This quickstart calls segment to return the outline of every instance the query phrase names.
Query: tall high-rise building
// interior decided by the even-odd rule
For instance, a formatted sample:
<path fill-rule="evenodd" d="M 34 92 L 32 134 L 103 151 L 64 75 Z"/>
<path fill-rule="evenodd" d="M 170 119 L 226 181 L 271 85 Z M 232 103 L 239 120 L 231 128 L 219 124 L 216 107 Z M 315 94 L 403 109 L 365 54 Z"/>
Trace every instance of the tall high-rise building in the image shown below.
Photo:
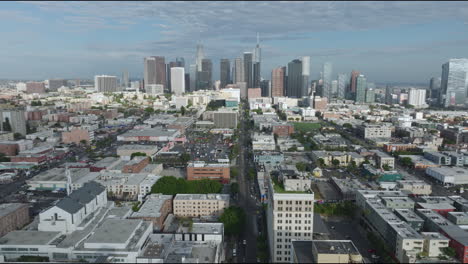
<path fill-rule="evenodd" d="M 177 67 L 181 67 L 185 68 L 185 59 L 182 57 L 176 57 L 176 60 L 175 60 Z"/>
<path fill-rule="evenodd" d="M 49 91 L 54 92 L 58 90 L 58 88 L 62 87 L 63 86 L 67 86 L 67 81 L 63 79 L 49 79 Z"/>
<path fill-rule="evenodd" d="M 190 84 L 190 75 L 189 73 L 185 73 L 184 79 L 185 83 L 185 90 L 186 92 L 190 92 L 191 91 Z"/>
<path fill-rule="evenodd" d="M 144 58 L 144 84 L 159 84 L 163 85 L 166 90 L 167 85 L 166 82 L 166 69 L 165 58 L 162 56 L 151 56 L 153 57 L 148 57 Z"/>
<path fill-rule="evenodd" d="M 196 81 L 197 75 L 197 66 L 196 64 L 192 64 L 189 66 L 189 70 L 190 86 L 189 84 L 190 91 L 196 91 L 197 89 L 197 79 Z"/>
<path fill-rule="evenodd" d="M 366 98 L 367 80 L 364 75 L 360 74 L 356 79 L 355 101 L 356 102 L 364 103 Z"/>
<path fill-rule="evenodd" d="M 26 91 L 24 91 L 28 94 L 38 93 L 38 94 L 47 92 L 46 91 L 45 89 L 45 85 L 44 82 L 27 82 L 26 85 Z"/>
<path fill-rule="evenodd" d="M 302 64 L 302 96 L 303 96 L 309 95 L 310 90 L 309 92 L 310 87 L 309 83 L 310 69 L 310 57 L 308 56 L 303 56 L 301 60 Z"/>
<path fill-rule="evenodd" d="M 243 56 L 244 68 L 244 75 L 245 81 L 247 84 L 247 88 L 256 88 L 254 87 L 253 86 L 253 69 L 252 71 L 253 56 L 252 52 L 244 52 Z"/>
<path fill-rule="evenodd" d="M 303 241 L 309 241 L 313 239 L 314 192 L 301 192 L 298 190 L 294 193 L 284 193 L 276 192 L 271 181 L 268 193 L 268 204 L 266 217 L 267 219 L 268 239 L 271 261 L 274 263 L 291 263 L 295 262 L 291 258 L 291 250 L 292 240 Z"/>
<path fill-rule="evenodd" d="M 451 59 L 446 63 L 442 65 L 441 88 L 441 94 L 440 101 L 441 105 L 445 107 L 452 106 L 461 106 L 467 104 L 468 82 L 468 59 L 464 58 L 460 59 Z"/>
<path fill-rule="evenodd" d="M 393 100 L 392 89 L 389 85 L 386 86 L 385 97 L 385 104 L 390 105 L 394 104 L 393 103 Z"/>
<path fill-rule="evenodd" d="M 349 88 L 347 97 L 350 98 L 355 98 L 356 90 L 356 83 L 357 79 L 361 72 L 353 70 L 351 73 Z"/>
<path fill-rule="evenodd" d="M 205 57 L 203 45 L 199 44 L 197 46 L 196 61 L 197 71 L 202 71 L 202 61 Z"/>
<path fill-rule="evenodd" d="M 285 95 L 284 85 L 285 79 L 285 67 L 279 67 L 272 70 L 271 89 L 271 96 L 274 97 L 280 97 Z"/>
<path fill-rule="evenodd" d="M 175 95 L 181 95 L 186 92 L 185 91 L 185 71 L 183 67 L 172 67 L 171 69 L 172 91 Z"/>
<path fill-rule="evenodd" d="M 409 93 L 408 94 L 408 105 L 411 105 L 417 108 L 421 107 L 425 105 L 426 105 L 426 89 L 410 89 Z"/>
<path fill-rule="evenodd" d="M 332 79 L 332 63 L 328 62 L 326 62 L 323 64 L 323 68 L 322 75 L 323 73 L 322 81 L 323 79 L 322 88 L 322 97 L 326 97 L 327 98 L 329 102 L 332 97 L 332 89 L 331 85 Z"/>
<path fill-rule="evenodd" d="M 375 101 L 375 92 L 374 88 L 369 88 L 369 86 L 366 90 L 365 102 L 368 103 L 374 103 Z"/>
<path fill-rule="evenodd" d="M 261 77 L 261 49 L 259 43 L 259 35 L 257 32 L 257 42 L 256 46 L 254 50 L 253 69 L 253 87 L 258 88 L 256 87 L 260 87 Z"/>
<path fill-rule="evenodd" d="M 337 98 L 341 99 L 345 99 L 346 91 L 349 81 L 349 75 L 347 74 L 340 74 L 338 75 L 337 92 Z"/>
<path fill-rule="evenodd" d="M 96 75 L 94 80 L 95 90 L 98 92 L 104 92 L 102 93 L 111 92 L 117 92 L 118 90 L 117 81 L 117 77 L 115 76 L 101 75 Z"/>
<path fill-rule="evenodd" d="M 125 69 L 122 73 L 122 81 L 121 85 L 124 89 L 125 88 L 129 87 L 129 72 L 126 70 Z"/>
<path fill-rule="evenodd" d="M 225 88 L 227 84 L 231 83 L 230 82 L 230 63 L 229 59 L 221 59 L 220 62 L 220 86 L 221 88 Z"/>
<path fill-rule="evenodd" d="M 262 80 L 260 81 L 261 95 L 263 97 L 270 97 L 271 95 L 271 82 L 268 80 Z"/>
<path fill-rule="evenodd" d="M 304 85 L 304 79 L 309 76 L 303 74 L 303 64 L 301 60 L 297 59 L 296 59 L 288 63 L 288 80 L 286 94 L 289 97 L 301 98 L 301 97 L 306 95 L 307 91 L 305 89 L 306 85 Z"/>
<path fill-rule="evenodd" d="M 25 136 L 27 132 L 26 127 L 26 120 L 25 113 L 24 109 L 20 108 L 13 108 L 7 107 L 9 108 L 4 108 L 0 109 L 0 131 L 4 131 L 16 133 L 20 133 L 21 135 Z"/>
<path fill-rule="evenodd" d="M 236 58 L 234 64 L 235 64 L 234 67 L 234 83 L 243 82 L 245 82 L 244 67 L 244 63 L 242 58 Z"/>
<path fill-rule="evenodd" d="M 430 85 L 429 90 L 430 98 L 438 100 L 440 96 L 441 80 L 441 78 L 439 77 L 432 77 L 430 80 Z"/>
<path fill-rule="evenodd" d="M 197 79 L 197 90 L 208 90 L 212 89 L 212 61 L 209 59 L 203 59 L 202 62 L 202 70 L 198 72 Z"/>

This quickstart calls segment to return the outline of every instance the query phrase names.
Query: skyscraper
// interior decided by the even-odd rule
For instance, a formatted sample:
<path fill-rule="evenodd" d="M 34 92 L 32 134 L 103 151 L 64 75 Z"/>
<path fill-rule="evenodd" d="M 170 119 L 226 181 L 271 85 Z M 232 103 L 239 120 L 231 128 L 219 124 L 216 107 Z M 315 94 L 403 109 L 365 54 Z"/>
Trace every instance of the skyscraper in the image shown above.
<path fill-rule="evenodd" d="M 202 71 L 202 61 L 205 57 L 203 45 L 199 44 L 197 46 L 196 61 L 197 71 Z"/>
<path fill-rule="evenodd" d="M 430 86 L 429 88 L 430 98 L 438 100 L 440 96 L 441 80 L 441 78 L 439 77 L 434 77 L 430 79 Z"/>
<path fill-rule="evenodd" d="M 310 66 L 310 57 L 308 56 L 304 56 L 301 61 L 302 63 L 302 95 L 298 96 L 300 97 L 305 96 L 309 94 L 309 84 Z"/>
<path fill-rule="evenodd" d="M 209 59 L 203 59 L 202 62 L 202 70 L 198 71 L 197 80 L 197 90 L 201 90 L 212 89 L 212 61 Z"/>
<path fill-rule="evenodd" d="M 332 64 L 329 62 L 325 62 L 323 65 L 323 70 L 322 72 L 323 76 L 322 81 L 323 79 L 322 88 L 322 97 L 327 97 L 329 103 L 332 96 L 331 84 L 332 78 Z"/>
<path fill-rule="evenodd" d="M 393 100 L 392 89 L 389 85 L 386 86 L 385 99 L 385 104 L 390 105 L 394 104 L 393 103 Z"/>
<path fill-rule="evenodd" d="M 374 103 L 375 101 L 375 92 L 373 88 L 369 88 L 369 86 L 366 90 L 365 102 L 368 103 Z"/>
<path fill-rule="evenodd" d="M 186 92 L 185 91 L 185 71 L 183 67 L 172 67 L 171 70 L 172 90 L 172 92 L 176 95 L 181 95 Z"/>
<path fill-rule="evenodd" d="M 303 71 L 303 63 L 300 59 L 296 59 L 288 63 L 288 75 L 286 95 L 289 97 L 301 98 L 302 96 L 306 95 L 307 91 L 305 89 L 308 83 L 304 85 L 304 80 L 307 78 L 308 81 L 308 75 L 304 75 L 305 71 Z"/>
<path fill-rule="evenodd" d="M 347 97 L 350 98 L 355 98 L 356 88 L 356 82 L 357 78 L 360 74 L 360 72 L 358 71 L 353 70 L 351 73 L 351 77 L 349 87 L 348 93 Z"/>
<path fill-rule="evenodd" d="M 235 73 L 233 77 L 234 77 L 234 83 L 243 82 L 245 82 L 244 67 L 243 59 L 241 58 L 236 58 L 235 60 L 234 71 Z"/>
<path fill-rule="evenodd" d="M 164 86 L 166 89 L 166 71 L 165 58 L 161 56 L 151 56 L 153 57 L 148 57 L 144 58 L 144 84 L 160 84 Z"/>
<path fill-rule="evenodd" d="M 408 105 L 411 105 L 417 108 L 424 106 L 426 103 L 426 90 L 424 89 L 410 89 L 409 93 L 408 94 Z"/>
<path fill-rule="evenodd" d="M 462 59 L 451 59 L 446 63 L 442 65 L 441 88 L 441 96 L 440 101 L 442 106 L 446 107 L 451 106 L 457 106 L 466 105 L 467 94 L 468 90 L 468 59 L 464 58 Z"/>
<path fill-rule="evenodd" d="M 23 108 L 7 108 L 7 107 L 3 109 L 0 109 L 0 131 L 4 131 L 16 133 L 20 133 L 21 135 L 25 136 L 27 132 L 26 127 L 26 123 L 25 112 Z"/>
<path fill-rule="evenodd" d="M 366 99 L 366 92 L 367 84 L 367 80 L 364 75 L 360 74 L 356 79 L 356 91 L 355 102 L 357 102 L 364 103 Z"/>
<path fill-rule="evenodd" d="M 260 87 L 261 71 L 261 49 L 259 43 L 259 35 L 257 32 L 257 44 L 254 51 L 253 70 L 253 87 L 258 88 L 256 87 Z"/>
<path fill-rule="evenodd" d="M 349 75 L 347 74 L 340 74 L 338 75 L 337 94 L 337 98 L 342 99 L 344 99 L 345 98 L 346 90 L 349 80 Z"/>
<path fill-rule="evenodd" d="M 197 66 L 196 64 L 192 64 L 189 66 L 189 70 L 190 86 L 189 84 L 190 91 L 196 91 L 197 89 L 197 80 L 196 82 L 197 74 Z"/>
<path fill-rule="evenodd" d="M 122 81 L 121 85 L 124 89 L 125 88 L 129 87 L 129 72 L 126 70 L 125 69 L 122 73 Z"/>
<path fill-rule="evenodd" d="M 264 97 L 270 97 L 271 91 L 271 82 L 268 80 L 262 80 L 261 82 L 260 80 L 261 96 Z"/>
<path fill-rule="evenodd" d="M 94 85 L 95 83 L 95 90 L 98 92 L 104 92 L 102 93 L 109 92 L 116 92 L 118 91 L 117 86 L 117 77 L 115 76 L 101 75 L 96 75 Z"/>
<path fill-rule="evenodd" d="M 285 90 L 284 92 L 285 72 L 285 68 L 283 67 L 279 67 L 272 70 L 271 85 L 271 96 L 274 97 L 279 97 L 284 96 Z"/>
<path fill-rule="evenodd" d="M 253 72 L 252 70 L 253 56 L 252 52 L 244 52 L 243 63 L 244 61 L 244 75 L 245 81 L 247 84 L 247 88 L 256 88 L 254 87 L 253 86 Z"/>
<path fill-rule="evenodd" d="M 221 59 L 220 62 L 220 79 L 221 85 L 220 83 L 221 88 L 225 88 L 226 85 L 230 83 L 230 63 L 229 59 Z"/>

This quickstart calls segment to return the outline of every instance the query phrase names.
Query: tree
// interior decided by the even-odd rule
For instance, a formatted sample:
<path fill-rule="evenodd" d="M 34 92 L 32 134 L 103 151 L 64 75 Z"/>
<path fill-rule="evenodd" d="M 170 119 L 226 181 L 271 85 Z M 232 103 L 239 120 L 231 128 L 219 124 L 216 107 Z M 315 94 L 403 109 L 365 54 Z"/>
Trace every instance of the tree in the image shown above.
<path fill-rule="evenodd" d="M 238 168 L 234 167 L 233 166 L 230 170 L 230 177 L 232 178 L 236 178 L 238 175 Z"/>
<path fill-rule="evenodd" d="M 456 250 L 454 248 L 448 247 L 444 247 L 446 248 L 441 248 L 441 251 L 446 255 L 450 257 L 455 257 L 456 255 Z"/>
<path fill-rule="evenodd" d="M 293 145 L 295 146 L 289 148 L 288 151 L 295 152 L 298 150 L 297 146 Z"/>
<path fill-rule="evenodd" d="M 407 157 L 404 157 L 400 159 L 401 164 L 404 166 L 410 167 L 412 165 L 412 161 L 411 158 Z"/>
<path fill-rule="evenodd" d="M 184 164 L 188 162 L 188 160 L 189 162 L 191 158 L 190 154 L 186 153 L 182 153 L 180 158 L 181 160 Z"/>
<path fill-rule="evenodd" d="M 344 128 L 352 129 L 352 125 L 350 123 L 346 123 L 344 124 L 343 125 Z"/>
<path fill-rule="evenodd" d="M 184 116 L 186 112 L 186 110 L 184 106 L 181 106 L 180 109 L 181 115 Z"/>
<path fill-rule="evenodd" d="M 305 171 L 306 171 L 307 167 L 307 164 L 303 162 L 299 162 L 295 164 L 297 169 L 302 172 Z"/>
<path fill-rule="evenodd" d="M 12 128 L 8 117 L 6 117 L 4 122 L 3 123 L 3 131 L 6 131 L 11 132 L 12 130 Z"/>
<path fill-rule="evenodd" d="M 236 235 L 240 233 L 245 223 L 245 213 L 242 208 L 234 206 L 230 206 L 229 208 L 225 209 L 221 216 L 220 215 L 219 221 L 223 223 L 225 232 L 228 235 Z"/>
<path fill-rule="evenodd" d="M 340 161 L 336 159 L 334 159 L 333 158 L 332 163 L 335 167 L 338 167 L 340 165 Z"/>
<path fill-rule="evenodd" d="M 139 209 L 140 202 L 138 201 L 139 202 L 135 202 L 132 207 L 133 212 L 137 212 Z"/>
<path fill-rule="evenodd" d="M 238 193 L 239 191 L 239 184 L 235 182 L 233 183 L 231 183 L 230 188 L 231 195 L 232 193 L 233 195 Z"/>
<path fill-rule="evenodd" d="M 317 161 L 319 167 L 321 167 L 325 166 L 325 162 L 323 158 L 319 158 Z"/>
<path fill-rule="evenodd" d="M 389 165 L 388 164 L 384 164 L 382 167 L 383 170 L 386 171 L 390 171 L 391 169 Z"/>
<path fill-rule="evenodd" d="M 144 111 L 149 114 L 155 113 L 154 112 L 154 108 L 152 107 L 147 107 L 147 109 L 146 107 Z"/>
<path fill-rule="evenodd" d="M 214 180 L 207 179 L 188 181 L 182 178 L 176 178 L 172 176 L 164 176 L 156 182 L 152 187 L 151 193 L 160 193 L 170 195 L 174 195 L 179 193 L 183 194 L 190 193 L 197 194 L 220 193 L 222 190 L 223 185 L 219 182 Z"/>
<path fill-rule="evenodd" d="M 80 139 L 80 144 L 85 145 L 87 144 L 87 140 L 83 139 L 81 141 Z"/>
<path fill-rule="evenodd" d="M 16 132 L 15 134 L 14 132 L 14 138 L 15 140 L 24 139 L 25 137 L 20 133 Z"/>
<path fill-rule="evenodd" d="M 0 162 L 10 162 L 10 158 L 9 157 L 5 157 L 7 156 L 3 153 L 0 153 Z"/>

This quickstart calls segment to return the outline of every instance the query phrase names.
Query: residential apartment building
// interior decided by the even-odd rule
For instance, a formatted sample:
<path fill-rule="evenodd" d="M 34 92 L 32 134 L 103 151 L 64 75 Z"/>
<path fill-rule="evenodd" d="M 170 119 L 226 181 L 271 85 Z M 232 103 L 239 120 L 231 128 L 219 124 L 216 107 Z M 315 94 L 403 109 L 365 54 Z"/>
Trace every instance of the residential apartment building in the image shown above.
<path fill-rule="evenodd" d="M 225 194 L 178 194 L 174 197 L 173 204 L 173 210 L 175 216 L 184 217 L 219 217 L 223 213 L 225 209 L 229 207 L 230 201 L 229 195 Z"/>
<path fill-rule="evenodd" d="M 274 183 L 270 181 L 269 186 L 267 220 L 268 236 L 271 261 L 275 263 L 284 263 L 291 262 L 291 248 L 293 240 L 301 241 L 308 240 L 312 240 L 313 230 L 313 216 L 314 196 L 314 192 L 294 193 L 285 191 L 277 192 L 274 187 Z"/>
<path fill-rule="evenodd" d="M 373 138 L 391 138 L 392 128 L 391 126 L 385 125 L 377 125 L 364 123 L 363 125 L 357 127 L 358 129 L 358 134 L 362 137 L 366 139 Z"/>

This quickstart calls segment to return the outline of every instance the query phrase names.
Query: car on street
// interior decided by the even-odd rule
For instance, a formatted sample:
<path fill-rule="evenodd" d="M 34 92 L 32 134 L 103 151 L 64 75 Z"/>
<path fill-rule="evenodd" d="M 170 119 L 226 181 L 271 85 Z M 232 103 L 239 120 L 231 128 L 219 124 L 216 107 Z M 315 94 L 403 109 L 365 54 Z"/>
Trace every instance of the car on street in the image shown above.
<path fill-rule="evenodd" d="M 234 248 L 232 254 L 233 257 L 236 257 L 236 248 Z"/>

